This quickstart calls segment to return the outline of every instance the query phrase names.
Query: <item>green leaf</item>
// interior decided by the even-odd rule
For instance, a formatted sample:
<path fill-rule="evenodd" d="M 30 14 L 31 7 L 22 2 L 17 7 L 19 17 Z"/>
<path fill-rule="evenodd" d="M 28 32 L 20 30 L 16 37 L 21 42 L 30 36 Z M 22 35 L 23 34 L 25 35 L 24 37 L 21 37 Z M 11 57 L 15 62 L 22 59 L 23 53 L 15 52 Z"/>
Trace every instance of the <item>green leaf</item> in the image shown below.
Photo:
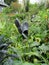
<path fill-rule="evenodd" d="M 49 45 L 42 44 L 42 46 L 39 46 L 39 49 L 43 51 L 41 52 L 47 53 L 45 52 L 49 51 Z"/>
<path fill-rule="evenodd" d="M 32 63 L 25 62 L 25 63 L 22 64 L 24 65 L 35 65 Z"/>

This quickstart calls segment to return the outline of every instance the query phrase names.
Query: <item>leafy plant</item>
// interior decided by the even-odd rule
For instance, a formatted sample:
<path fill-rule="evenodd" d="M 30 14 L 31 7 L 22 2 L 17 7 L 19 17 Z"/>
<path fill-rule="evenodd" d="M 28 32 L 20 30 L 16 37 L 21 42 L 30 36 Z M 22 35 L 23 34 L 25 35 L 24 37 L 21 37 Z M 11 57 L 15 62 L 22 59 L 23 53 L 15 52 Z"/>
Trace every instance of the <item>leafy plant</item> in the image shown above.
<path fill-rule="evenodd" d="M 2 14 L 1 12 L 0 19 L 0 37 L 1 35 L 0 39 L 1 43 L 0 41 L 1 45 L 0 46 L 2 46 L 2 42 L 4 45 L 6 43 L 7 45 L 9 41 L 10 39 L 12 42 L 13 43 L 9 45 L 7 50 L 8 54 L 15 54 L 19 56 L 16 56 L 20 58 L 18 60 L 16 57 L 16 59 L 12 57 L 11 56 L 5 59 L 4 58 L 4 62 L 3 65 L 9 65 L 7 64 L 12 65 L 12 64 L 14 65 L 18 64 L 16 65 L 27 65 L 25 64 L 30 65 L 49 65 L 49 9 L 45 10 L 45 8 L 43 11 L 43 7 L 41 11 L 40 9 L 37 14 L 36 12 L 35 16 L 32 20 L 32 23 L 30 19 L 32 14 L 33 14 L 35 13 L 32 13 L 32 10 L 30 13 L 30 11 L 26 13 L 22 12 L 24 13 L 21 12 L 20 14 L 18 13 L 19 14 L 14 14 L 14 16 L 13 16 L 9 14 L 9 15 L 5 13 L 5 10 Z M 16 17 L 20 19 L 21 23 L 25 21 L 24 20 L 28 19 L 27 20 L 29 25 L 28 35 L 28 38 L 27 39 L 23 39 L 21 35 L 21 33 L 20 35 L 14 23 Z M 3 41 L 1 40 L 2 38 L 1 34 L 2 35 L 4 35 Z M 37 12 L 35 10 L 36 10 L 36 6 L 35 6 L 33 6 L 33 10 L 34 8 L 35 7 L 35 9 L 34 11 Z M 6 40 L 8 37 L 9 40 Z M 1 51 L 3 49 L 2 47 Z M 24 19 L 21 19 L 22 18 Z"/>

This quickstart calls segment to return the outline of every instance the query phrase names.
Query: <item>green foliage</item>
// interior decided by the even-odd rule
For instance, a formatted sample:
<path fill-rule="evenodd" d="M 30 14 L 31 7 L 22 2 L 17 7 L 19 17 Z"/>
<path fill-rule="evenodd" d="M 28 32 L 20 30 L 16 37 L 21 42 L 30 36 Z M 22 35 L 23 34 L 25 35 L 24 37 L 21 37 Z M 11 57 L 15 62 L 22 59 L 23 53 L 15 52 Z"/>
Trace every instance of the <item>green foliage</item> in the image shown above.
<path fill-rule="evenodd" d="M 9 6 L 11 3 L 12 2 L 14 2 L 18 0 L 5 0 L 5 4 L 6 2 Z"/>
<path fill-rule="evenodd" d="M 29 7 L 29 11 L 31 14 L 35 14 L 38 13 L 39 9 L 38 5 L 36 4 L 32 5 L 34 4 L 30 4 Z"/>
<path fill-rule="evenodd" d="M 0 14 L 0 35 L 5 35 L 4 39 L 5 38 L 9 38 L 13 43 L 12 46 L 11 44 L 9 49 L 8 47 L 8 51 L 10 54 L 13 53 L 11 54 L 15 53 L 19 56 L 19 60 L 14 58 L 11 58 L 11 57 L 7 59 L 4 59 L 5 61 L 3 65 L 13 65 L 11 64 L 16 65 L 49 65 L 49 23 L 48 25 L 49 21 L 49 9 L 45 10 L 46 9 L 43 10 L 42 8 L 41 12 L 39 8 L 38 15 L 37 13 L 33 19 L 32 18 L 32 23 L 30 19 L 31 16 L 29 16 L 36 13 L 32 12 L 35 11 L 36 12 L 36 6 L 33 6 L 33 11 L 31 9 L 28 13 L 20 13 L 16 14 L 13 16 L 9 15 L 11 14 L 6 14 L 4 13 L 5 11 L 4 12 Z M 23 39 L 21 35 L 19 33 L 14 23 L 14 21 L 16 17 L 18 18 L 22 21 L 25 21 L 23 20 L 26 19 L 27 19 L 29 24 L 29 31 L 28 38 L 27 39 Z M 32 9 L 32 5 L 30 8 Z M 25 18 L 23 19 L 21 19 L 23 17 Z M 35 10 L 34 9 L 35 7 Z"/>

